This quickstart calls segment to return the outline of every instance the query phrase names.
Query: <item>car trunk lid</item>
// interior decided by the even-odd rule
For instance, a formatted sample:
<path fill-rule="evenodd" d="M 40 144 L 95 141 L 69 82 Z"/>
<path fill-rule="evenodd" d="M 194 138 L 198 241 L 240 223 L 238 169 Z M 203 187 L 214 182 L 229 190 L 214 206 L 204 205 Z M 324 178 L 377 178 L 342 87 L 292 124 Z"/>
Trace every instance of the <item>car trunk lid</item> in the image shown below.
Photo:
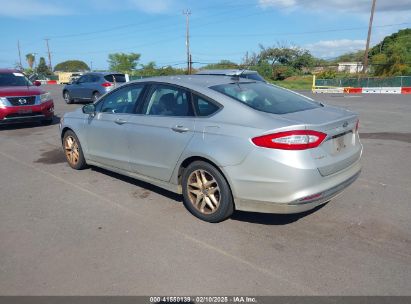
<path fill-rule="evenodd" d="M 320 108 L 281 115 L 282 117 L 293 121 L 297 124 L 303 124 L 307 130 L 312 130 L 321 132 L 326 134 L 327 136 L 320 146 L 310 150 L 311 155 L 321 175 L 326 176 L 333 174 L 346 168 L 353 164 L 360 158 L 362 149 L 359 139 L 357 127 L 358 115 L 352 112 L 342 109 L 326 106 Z"/>

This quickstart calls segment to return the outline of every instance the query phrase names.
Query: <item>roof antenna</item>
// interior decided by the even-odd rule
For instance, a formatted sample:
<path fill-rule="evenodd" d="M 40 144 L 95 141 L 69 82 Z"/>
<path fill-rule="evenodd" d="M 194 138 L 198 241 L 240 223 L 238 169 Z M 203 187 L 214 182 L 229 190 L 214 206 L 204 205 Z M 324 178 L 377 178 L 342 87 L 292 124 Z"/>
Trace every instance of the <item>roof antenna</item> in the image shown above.
<path fill-rule="evenodd" d="M 244 72 L 248 70 L 251 65 L 251 64 L 250 62 L 247 66 L 238 73 L 237 73 L 232 76 L 232 79 L 238 82 L 239 83 L 240 78 L 243 74 Z"/>

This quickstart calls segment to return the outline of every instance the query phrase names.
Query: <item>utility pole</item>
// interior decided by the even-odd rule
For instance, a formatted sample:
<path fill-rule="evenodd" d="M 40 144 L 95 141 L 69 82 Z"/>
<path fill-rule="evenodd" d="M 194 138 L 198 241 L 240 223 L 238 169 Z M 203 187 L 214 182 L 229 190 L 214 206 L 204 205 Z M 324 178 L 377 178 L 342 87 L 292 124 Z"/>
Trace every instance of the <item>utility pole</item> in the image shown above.
<path fill-rule="evenodd" d="M 51 72 L 52 70 L 51 55 L 49 47 L 49 43 L 48 42 L 50 39 L 47 38 L 43 40 L 47 41 L 46 42 L 47 49 L 49 62 L 49 68 Z"/>
<path fill-rule="evenodd" d="M 186 43 L 187 61 L 187 73 L 190 74 L 191 74 L 191 57 L 190 50 L 189 31 L 189 20 L 191 13 L 191 11 L 187 9 L 188 10 L 183 11 L 183 14 L 186 15 Z"/>
<path fill-rule="evenodd" d="M 93 63 L 94 62 L 90 61 L 90 70 L 92 73 L 93 69 Z"/>
<path fill-rule="evenodd" d="M 367 39 L 366 48 L 364 56 L 363 69 L 363 73 L 366 73 L 368 69 L 368 58 L 369 48 L 371 36 L 373 19 L 375 10 L 376 2 L 376 0 L 372 0 L 371 14 L 370 17 L 368 33 Z"/>
<path fill-rule="evenodd" d="M 18 39 L 17 45 L 19 57 L 19 60 L 20 68 L 23 69 L 21 57 L 21 53 L 19 40 Z"/>

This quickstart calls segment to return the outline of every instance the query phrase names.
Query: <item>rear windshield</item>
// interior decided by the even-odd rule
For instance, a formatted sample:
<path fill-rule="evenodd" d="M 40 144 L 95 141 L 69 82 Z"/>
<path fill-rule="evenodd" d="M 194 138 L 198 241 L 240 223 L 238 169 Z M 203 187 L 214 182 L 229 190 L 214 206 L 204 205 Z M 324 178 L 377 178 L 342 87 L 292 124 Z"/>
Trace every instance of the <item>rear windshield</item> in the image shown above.
<path fill-rule="evenodd" d="M 261 82 L 254 82 L 242 83 L 234 83 L 218 85 L 210 87 L 210 88 L 249 106 L 254 109 L 268 113 L 279 114 L 284 114 L 318 108 L 320 105 L 304 97 L 290 91 Z"/>
<path fill-rule="evenodd" d="M 106 81 L 113 82 L 122 82 L 122 83 L 126 82 L 125 75 L 123 74 L 112 74 L 104 76 L 104 78 Z"/>
<path fill-rule="evenodd" d="M 32 82 L 27 79 L 24 74 L 16 72 L 14 73 L 0 73 L 0 87 L 3 86 L 31 86 Z"/>

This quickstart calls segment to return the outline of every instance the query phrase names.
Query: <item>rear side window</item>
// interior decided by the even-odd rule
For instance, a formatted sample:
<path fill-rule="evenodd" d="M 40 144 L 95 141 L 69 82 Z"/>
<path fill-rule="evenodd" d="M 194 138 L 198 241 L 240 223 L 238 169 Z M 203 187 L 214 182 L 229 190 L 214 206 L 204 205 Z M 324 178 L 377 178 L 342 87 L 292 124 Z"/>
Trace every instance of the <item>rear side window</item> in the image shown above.
<path fill-rule="evenodd" d="M 197 95 L 193 95 L 193 101 L 197 116 L 204 117 L 204 116 L 208 116 L 213 114 L 219 110 L 219 107 L 210 101 L 207 100 Z"/>
<path fill-rule="evenodd" d="M 234 99 L 249 106 L 254 109 L 268 113 L 279 114 L 284 114 L 302 111 L 321 107 L 317 104 L 304 97 L 290 91 L 277 87 L 261 82 L 255 82 L 243 83 L 239 82 L 237 83 L 224 84 L 210 87 L 210 88 Z"/>
<path fill-rule="evenodd" d="M 106 81 L 114 83 L 115 82 L 119 82 L 123 83 L 126 82 L 126 79 L 124 74 L 108 74 L 110 75 L 105 75 L 104 78 Z"/>
<path fill-rule="evenodd" d="M 88 82 L 98 82 L 100 79 L 101 78 L 97 75 L 90 75 L 90 81 Z"/>

